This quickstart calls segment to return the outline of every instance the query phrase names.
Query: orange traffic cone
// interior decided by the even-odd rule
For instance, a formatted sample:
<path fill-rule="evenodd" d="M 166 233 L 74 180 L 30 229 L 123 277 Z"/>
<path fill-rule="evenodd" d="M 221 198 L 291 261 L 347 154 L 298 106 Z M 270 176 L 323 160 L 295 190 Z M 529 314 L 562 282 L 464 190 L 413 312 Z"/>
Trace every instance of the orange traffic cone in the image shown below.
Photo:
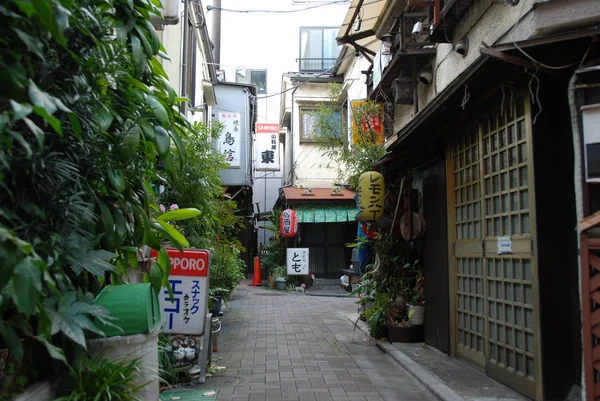
<path fill-rule="evenodd" d="M 254 261 L 254 271 L 253 282 L 249 285 L 254 286 L 262 286 L 261 276 L 260 267 L 260 260 L 258 256 L 255 256 Z"/>

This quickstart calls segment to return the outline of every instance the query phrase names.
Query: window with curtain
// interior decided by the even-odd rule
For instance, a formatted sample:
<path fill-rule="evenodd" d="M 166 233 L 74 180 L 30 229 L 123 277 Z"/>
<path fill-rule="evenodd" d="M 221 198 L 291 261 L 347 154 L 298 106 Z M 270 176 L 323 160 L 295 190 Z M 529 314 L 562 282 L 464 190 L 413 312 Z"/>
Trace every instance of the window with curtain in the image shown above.
<path fill-rule="evenodd" d="M 337 45 L 335 38 L 340 27 L 300 27 L 300 44 L 299 61 L 300 63 L 299 70 L 306 72 L 319 72 L 328 70 L 333 68 L 340 51 L 340 46 Z"/>
<path fill-rule="evenodd" d="M 316 124 L 316 115 L 315 117 L 316 109 L 314 108 L 301 108 L 299 113 L 300 115 L 300 140 L 305 142 L 316 141 L 317 137 Z M 333 118 L 332 123 L 335 124 L 339 124 L 341 134 L 342 121 L 340 112 L 334 112 L 332 118 Z"/>

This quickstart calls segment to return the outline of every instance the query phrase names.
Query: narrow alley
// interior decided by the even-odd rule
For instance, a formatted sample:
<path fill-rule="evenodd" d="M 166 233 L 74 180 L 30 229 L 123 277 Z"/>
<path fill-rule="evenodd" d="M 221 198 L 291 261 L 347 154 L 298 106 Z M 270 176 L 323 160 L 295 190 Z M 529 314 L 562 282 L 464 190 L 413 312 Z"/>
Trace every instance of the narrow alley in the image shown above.
<path fill-rule="evenodd" d="M 356 298 L 326 297 L 309 296 L 296 292 L 281 292 L 263 288 L 251 287 L 243 283 L 229 302 L 222 320 L 222 330 L 218 339 L 219 351 L 213 354 L 213 365 L 224 368 L 207 379 L 206 386 L 219 388 L 217 401 L 248 400 L 252 401 L 305 400 L 336 400 L 353 401 L 396 400 L 434 400 L 435 398 L 388 355 L 383 353 L 367 335 L 355 328 L 348 316 L 356 315 Z"/>

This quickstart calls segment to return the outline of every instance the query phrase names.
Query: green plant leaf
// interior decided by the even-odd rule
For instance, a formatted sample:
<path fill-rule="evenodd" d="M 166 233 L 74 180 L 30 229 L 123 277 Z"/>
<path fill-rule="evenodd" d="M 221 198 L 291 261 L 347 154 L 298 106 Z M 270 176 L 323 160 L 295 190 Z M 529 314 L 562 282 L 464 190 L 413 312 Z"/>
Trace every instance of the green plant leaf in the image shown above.
<path fill-rule="evenodd" d="M 84 270 L 98 277 L 103 277 L 105 272 L 110 271 L 115 271 L 116 267 L 106 261 L 115 258 L 116 254 L 102 249 L 98 250 L 94 249 L 96 242 L 80 236 L 76 234 L 71 234 L 67 239 L 64 250 L 64 255 L 66 260 L 71 266 L 77 275 L 81 274 Z"/>
<path fill-rule="evenodd" d="M 156 118 L 162 126 L 163 128 L 168 129 L 170 125 L 169 117 L 167 112 L 163 105 L 152 95 L 147 95 L 147 103 Z"/>
<path fill-rule="evenodd" d="M 54 117 L 47 113 L 46 109 L 36 106 L 35 108 L 34 106 L 34 111 L 41 117 L 53 128 L 56 133 L 62 136 L 63 131 L 62 130 L 61 122 L 58 118 Z"/>
<path fill-rule="evenodd" d="M 31 120 L 30 119 L 25 117 L 23 120 L 30 130 L 38 140 L 38 144 L 40 149 L 43 148 L 45 140 L 45 134 L 43 130 L 39 127 Z"/>
<path fill-rule="evenodd" d="M 152 286 L 157 293 L 159 293 L 162 286 L 163 278 L 163 271 L 157 262 L 153 260 L 151 266 L 149 274 L 150 281 L 152 285 Z"/>
<path fill-rule="evenodd" d="M 171 270 L 171 266 L 170 259 L 166 250 L 163 246 L 159 251 L 159 255 L 158 262 L 160 266 L 162 269 L 163 274 L 162 279 L 162 285 L 167 287 L 168 283 L 168 279 L 170 275 Z"/>
<path fill-rule="evenodd" d="M 157 221 L 158 225 L 162 228 L 163 233 L 167 236 L 181 252 L 182 248 L 189 247 L 189 243 L 185 237 L 174 227 L 168 223 L 164 221 Z"/>
<path fill-rule="evenodd" d="M 18 121 L 23 118 L 28 116 L 33 111 L 33 107 L 29 104 L 22 104 L 14 101 L 11 98 L 10 103 L 13 109 L 14 113 L 13 117 L 13 121 Z"/>
<path fill-rule="evenodd" d="M 28 18 L 32 16 L 35 10 L 30 0 L 13 0 L 13 2 Z"/>
<path fill-rule="evenodd" d="M 160 241 L 150 226 L 151 225 L 146 225 L 144 229 L 144 238 L 143 243 L 156 250 L 160 249 L 161 247 Z"/>
<path fill-rule="evenodd" d="M 16 265 L 11 281 L 12 283 L 12 299 L 19 311 L 27 315 L 32 315 L 35 311 L 37 302 L 40 298 L 42 287 L 42 271 L 40 267 L 40 261 L 36 260 L 32 257 L 26 257 Z"/>
<path fill-rule="evenodd" d="M 52 344 L 46 339 L 42 337 L 38 336 L 34 337 L 39 341 L 45 346 L 48 353 L 53 359 L 59 360 L 68 365 L 65 354 L 64 350 Z"/>
<path fill-rule="evenodd" d="M 44 60 L 43 47 L 42 42 L 41 42 L 30 35 L 17 28 L 12 28 L 23 43 L 24 43 L 29 51 L 37 56 L 39 59 Z"/>
<path fill-rule="evenodd" d="M 54 97 L 47 93 L 39 89 L 35 83 L 31 79 L 29 82 L 28 93 L 31 101 L 34 105 L 46 110 L 48 114 L 52 115 L 57 110 L 57 106 Z M 37 0 L 40 2 L 46 2 L 41 0 Z"/>
<path fill-rule="evenodd" d="M 22 147 L 25 152 L 27 157 L 30 158 L 33 153 L 32 149 L 27 141 L 20 132 L 14 131 L 6 128 L 5 132 L 6 132 L 16 140 L 17 140 Z"/>
<path fill-rule="evenodd" d="M 168 211 L 158 216 L 157 219 L 159 221 L 174 221 L 190 219 L 198 216 L 202 214 L 200 210 L 193 208 L 183 208 L 181 209 L 177 209 L 172 211 Z"/>
<path fill-rule="evenodd" d="M 159 126 L 155 126 L 155 134 L 157 149 L 159 154 L 162 158 L 166 157 L 169 153 L 170 149 L 170 140 L 169 136 L 167 132 L 163 127 Z"/>
<path fill-rule="evenodd" d="M 139 77 L 143 73 L 146 59 L 143 52 L 142 45 L 140 39 L 137 35 L 133 34 L 130 37 L 132 49 L 132 59 L 134 64 L 135 72 L 135 76 Z"/>
<path fill-rule="evenodd" d="M 103 239 L 108 250 L 109 249 L 115 249 L 116 245 L 115 233 L 114 228 L 114 220 L 112 215 L 105 203 L 101 202 L 99 205 L 101 213 L 101 223 L 105 233 Z"/>
<path fill-rule="evenodd" d="M 80 122 L 78 117 L 76 113 L 71 112 L 67 114 L 71 125 L 71 127 L 78 138 L 81 138 L 81 134 L 82 130 Z"/>
<path fill-rule="evenodd" d="M 0 336 L 3 338 L 4 342 L 10 350 L 11 354 L 18 360 L 22 359 L 24 352 L 23 346 L 18 334 L 13 327 L 1 318 L 0 319 Z"/>

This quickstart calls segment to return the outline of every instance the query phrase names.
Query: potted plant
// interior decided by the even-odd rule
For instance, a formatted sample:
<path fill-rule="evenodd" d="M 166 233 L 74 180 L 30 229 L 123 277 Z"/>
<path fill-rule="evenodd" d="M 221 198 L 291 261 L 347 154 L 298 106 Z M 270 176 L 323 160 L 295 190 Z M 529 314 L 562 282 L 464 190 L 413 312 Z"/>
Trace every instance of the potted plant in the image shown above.
<path fill-rule="evenodd" d="M 273 277 L 275 281 L 275 285 L 276 289 L 281 290 L 286 290 L 287 284 L 287 276 L 286 267 L 281 265 L 279 265 L 273 269 Z"/>
<path fill-rule="evenodd" d="M 421 272 L 416 273 L 416 281 L 415 286 L 411 289 L 410 293 L 411 295 L 408 300 L 407 307 L 407 313 L 409 317 L 409 321 L 412 325 L 417 326 L 424 324 L 425 309 L 424 288 L 424 278 Z"/>

